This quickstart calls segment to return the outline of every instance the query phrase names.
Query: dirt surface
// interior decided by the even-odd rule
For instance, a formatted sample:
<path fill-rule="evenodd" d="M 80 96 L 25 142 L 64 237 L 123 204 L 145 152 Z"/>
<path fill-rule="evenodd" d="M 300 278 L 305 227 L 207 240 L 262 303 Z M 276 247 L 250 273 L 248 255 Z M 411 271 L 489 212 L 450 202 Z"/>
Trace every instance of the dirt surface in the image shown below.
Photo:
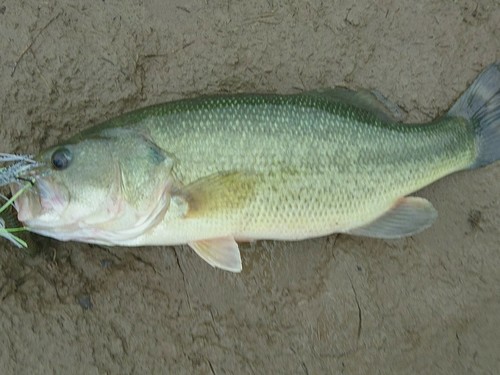
<path fill-rule="evenodd" d="M 236 275 L 211 268 L 186 247 L 111 249 L 34 237 L 34 256 L 0 242 L 0 374 L 145 374 L 149 373 L 230 374 L 321 374 L 332 373 L 359 374 L 498 374 L 500 366 L 500 162 L 484 169 L 455 174 L 418 193 L 433 202 L 440 215 L 434 226 L 416 237 L 395 241 L 372 240 L 340 235 L 294 243 L 266 241 L 242 246 L 243 272 Z M 378 88 L 406 111 L 408 121 L 427 121 L 444 112 L 485 66 L 500 59 L 500 5 L 498 0 L 414 1 L 333 1 L 270 0 L 257 2 L 200 0 L 72 1 L 0 0 L 0 151 L 34 153 L 99 121 L 148 104 L 208 93 L 253 91 L 286 93 L 335 86 Z"/>

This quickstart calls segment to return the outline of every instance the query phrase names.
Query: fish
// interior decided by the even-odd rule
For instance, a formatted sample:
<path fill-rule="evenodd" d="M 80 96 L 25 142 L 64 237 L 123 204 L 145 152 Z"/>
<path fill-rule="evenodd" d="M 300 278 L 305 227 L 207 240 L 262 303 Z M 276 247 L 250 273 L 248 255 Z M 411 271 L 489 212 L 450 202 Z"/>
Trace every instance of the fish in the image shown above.
<path fill-rule="evenodd" d="M 212 266 L 232 272 L 241 272 L 242 264 L 238 242 L 264 240 L 294 241 L 340 233 L 386 239 L 394 239 L 414 235 L 431 226 L 438 214 L 429 200 L 411 194 L 445 176 L 458 171 L 483 167 L 500 159 L 500 63 L 494 63 L 485 69 L 447 112 L 431 122 L 419 124 L 402 123 L 395 116 L 394 106 L 380 94 L 367 90 L 350 90 L 342 87 L 291 94 L 254 94 L 214 95 L 173 101 L 136 110 L 98 124 L 41 153 L 34 158 L 36 166 L 26 171 L 24 178 L 34 183 L 14 202 L 19 221 L 30 231 L 63 241 L 75 241 L 111 246 L 187 245 Z M 12 194 L 16 193 L 19 184 L 11 184 Z"/>

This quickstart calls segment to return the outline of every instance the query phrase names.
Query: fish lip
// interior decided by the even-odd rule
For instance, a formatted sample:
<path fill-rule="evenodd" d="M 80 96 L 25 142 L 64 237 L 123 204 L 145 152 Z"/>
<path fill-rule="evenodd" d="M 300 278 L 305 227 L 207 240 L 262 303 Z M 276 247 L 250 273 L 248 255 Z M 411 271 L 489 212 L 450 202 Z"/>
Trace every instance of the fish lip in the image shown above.
<path fill-rule="evenodd" d="M 32 185 L 16 199 L 14 203 L 14 207 L 18 213 L 18 221 L 28 224 L 31 220 L 35 220 L 47 212 L 54 211 L 62 212 L 66 206 L 68 195 L 64 193 L 58 185 L 50 182 L 52 173 L 51 168 L 43 168 L 47 165 L 44 163 L 37 163 L 29 167 L 23 175 L 17 176 L 16 181 L 10 184 L 10 189 L 12 194 L 16 194 L 27 182 Z"/>
<path fill-rule="evenodd" d="M 18 220 L 23 223 L 29 220 L 34 217 L 34 213 L 33 204 L 35 200 L 34 192 L 32 191 L 32 187 L 31 187 L 19 196 L 14 202 L 14 207 L 17 212 Z M 22 185 L 18 183 L 12 183 L 10 188 L 12 195 L 16 194 L 22 187 Z M 30 198 L 27 196 L 31 195 L 34 197 Z"/>

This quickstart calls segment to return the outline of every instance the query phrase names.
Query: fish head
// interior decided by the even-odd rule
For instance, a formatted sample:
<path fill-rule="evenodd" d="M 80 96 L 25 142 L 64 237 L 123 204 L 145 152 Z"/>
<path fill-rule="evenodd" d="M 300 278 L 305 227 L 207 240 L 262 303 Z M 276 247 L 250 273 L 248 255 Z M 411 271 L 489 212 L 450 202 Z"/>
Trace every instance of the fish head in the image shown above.
<path fill-rule="evenodd" d="M 110 129 L 73 138 L 67 142 L 43 151 L 35 159 L 38 166 L 30 170 L 24 178 L 32 182 L 32 186 L 20 195 L 15 202 L 19 220 L 31 231 L 60 240 L 71 240 L 108 245 L 123 244 L 144 233 L 161 221 L 169 206 L 173 159 L 168 156 L 146 136 L 130 130 L 122 129 Z M 18 184 L 11 184 L 13 194 L 20 188 Z"/>

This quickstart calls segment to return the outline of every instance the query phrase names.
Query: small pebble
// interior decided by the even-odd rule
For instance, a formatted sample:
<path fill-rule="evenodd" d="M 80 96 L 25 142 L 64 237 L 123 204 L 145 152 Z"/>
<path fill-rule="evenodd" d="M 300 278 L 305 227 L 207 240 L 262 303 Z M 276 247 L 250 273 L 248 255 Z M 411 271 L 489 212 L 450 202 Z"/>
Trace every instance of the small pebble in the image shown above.
<path fill-rule="evenodd" d="M 91 310 L 93 307 L 92 301 L 91 300 L 90 295 L 83 295 L 79 297 L 78 298 L 78 302 L 80 306 L 81 306 L 83 310 Z"/>
<path fill-rule="evenodd" d="M 113 261 L 109 259 L 102 259 L 100 263 L 101 267 L 105 269 L 109 268 L 113 265 Z"/>
<path fill-rule="evenodd" d="M 473 209 L 469 211 L 468 217 L 468 221 L 472 229 L 477 230 L 475 229 L 480 229 L 480 223 L 482 218 L 482 214 L 480 210 L 474 209 Z"/>

